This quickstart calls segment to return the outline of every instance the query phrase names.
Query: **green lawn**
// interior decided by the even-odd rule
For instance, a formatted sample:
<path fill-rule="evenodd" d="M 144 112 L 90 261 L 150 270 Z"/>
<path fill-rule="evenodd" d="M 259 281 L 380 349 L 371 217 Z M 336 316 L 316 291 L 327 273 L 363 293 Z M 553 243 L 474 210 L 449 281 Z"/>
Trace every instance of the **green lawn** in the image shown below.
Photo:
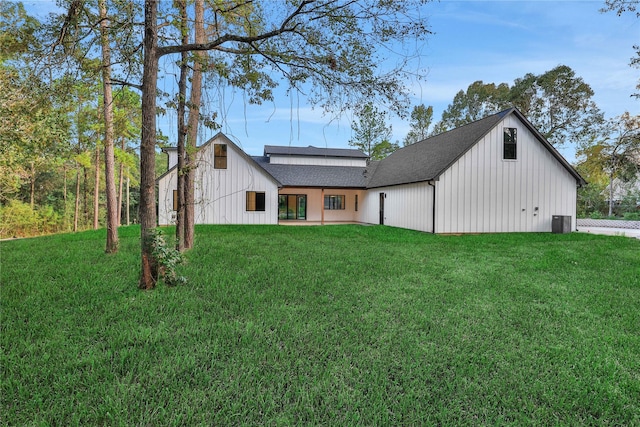
<path fill-rule="evenodd" d="M 314 227 L 256 226 L 203 226 L 196 229 L 196 245 L 179 271 L 190 279 L 188 285 L 145 292 L 137 289 L 139 266 L 138 228 L 121 228 L 121 251 L 115 255 L 103 254 L 105 231 L 53 236 L 0 243 L 2 378 L 0 421 L 8 425 L 512 425 L 640 425 L 640 240 L 582 234 L 507 234 L 467 236 L 437 236 L 387 227 L 347 226 Z"/>

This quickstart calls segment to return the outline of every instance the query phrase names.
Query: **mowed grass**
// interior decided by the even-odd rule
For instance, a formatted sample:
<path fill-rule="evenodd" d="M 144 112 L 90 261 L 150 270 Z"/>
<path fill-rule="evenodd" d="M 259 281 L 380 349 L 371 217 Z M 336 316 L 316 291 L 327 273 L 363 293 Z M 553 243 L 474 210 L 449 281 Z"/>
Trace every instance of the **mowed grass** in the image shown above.
<path fill-rule="evenodd" d="M 190 279 L 187 286 L 138 291 L 139 229 L 121 228 L 121 250 L 116 255 L 104 255 L 104 231 L 44 237 L 0 243 L 2 378 L 0 418 L 5 425 L 589 425 L 640 425 L 640 240 L 582 234 L 505 234 L 466 236 L 437 236 L 387 227 L 350 225 L 317 227 L 254 226 L 203 226 L 196 229 L 196 244 L 180 271 Z"/>

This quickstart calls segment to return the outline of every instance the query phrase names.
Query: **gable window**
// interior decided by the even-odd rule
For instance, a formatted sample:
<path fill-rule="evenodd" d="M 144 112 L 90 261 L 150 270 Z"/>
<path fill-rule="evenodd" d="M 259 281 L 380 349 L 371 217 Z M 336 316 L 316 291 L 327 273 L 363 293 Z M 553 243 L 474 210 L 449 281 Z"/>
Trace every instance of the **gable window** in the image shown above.
<path fill-rule="evenodd" d="M 324 209 L 329 210 L 345 210 L 345 202 L 344 204 L 345 196 L 343 195 L 325 195 L 324 198 Z"/>
<path fill-rule="evenodd" d="M 508 160 L 517 160 L 517 128 L 504 128 L 503 151 L 503 159 Z"/>
<path fill-rule="evenodd" d="M 294 195 L 279 195 L 279 201 L 278 205 L 279 215 L 279 219 L 300 220 L 306 220 L 306 209 L 307 195 Z"/>
<path fill-rule="evenodd" d="M 265 192 L 246 191 L 246 211 L 265 211 Z"/>
<path fill-rule="evenodd" d="M 214 169 L 227 169 L 227 144 L 214 144 Z"/>

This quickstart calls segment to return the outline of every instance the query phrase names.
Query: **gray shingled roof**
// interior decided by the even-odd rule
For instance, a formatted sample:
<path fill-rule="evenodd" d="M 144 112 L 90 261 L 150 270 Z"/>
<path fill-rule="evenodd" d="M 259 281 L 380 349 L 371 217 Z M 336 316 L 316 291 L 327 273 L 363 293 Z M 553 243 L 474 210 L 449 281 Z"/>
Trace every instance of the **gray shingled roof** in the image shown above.
<path fill-rule="evenodd" d="M 311 146 L 307 147 L 279 146 L 266 145 L 264 149 L 264 155 L 267 156 L 272 154 L 283 155 L 319 156 L 322 157 L 347 157 L 363 159 L 368 157 L 362 151 L 355 149 L 325 148 L 320 148 Z"/>
<path fill-rule="evenodd" d="M 512 108 L 496 114 L 400 149 L 396 151 L 380 162 L 368 183 L 367 188 L 372 188 L 427 181 L 436 179 L 481 139 L 495 126 L 508 115 L 514 114 L 534 133 L 543 145 L 575 178 L 579 185 L 585 185 L 585 181 L 578 173 L 525 118 L 517 109 Z"/>
<path fill-rule="evenodd" d="M 371 188 L 434 180 L 459 158 L 498 123 L 510 110 L 480 120 L 402 148 L 396 151 L 380 162 L 368 185 Z"/>
<path fill-rule="evenodd" d="M 367 167 L 361 167 L 327 166 L 305 165 L 271 164 L 267 157 L 252 157 L 258 164 L 285 187 L 311 187 L 334 188 L 365 188 L 367 180 L 366 173 Z"/>

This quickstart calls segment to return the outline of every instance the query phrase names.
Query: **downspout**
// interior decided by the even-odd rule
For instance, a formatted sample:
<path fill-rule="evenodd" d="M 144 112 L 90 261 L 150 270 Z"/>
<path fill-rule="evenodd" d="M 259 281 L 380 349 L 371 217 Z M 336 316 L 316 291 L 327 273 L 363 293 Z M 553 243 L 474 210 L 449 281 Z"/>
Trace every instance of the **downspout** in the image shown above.
<path fill-rule="evenodd" d="M 432 212 L 432 234 L 435 234 L 435 227 L 436 223 L 435 219 L 436 211 L 436 189 L 434 181 L 429 181 L 427 182 L 433 189 Z"/>

